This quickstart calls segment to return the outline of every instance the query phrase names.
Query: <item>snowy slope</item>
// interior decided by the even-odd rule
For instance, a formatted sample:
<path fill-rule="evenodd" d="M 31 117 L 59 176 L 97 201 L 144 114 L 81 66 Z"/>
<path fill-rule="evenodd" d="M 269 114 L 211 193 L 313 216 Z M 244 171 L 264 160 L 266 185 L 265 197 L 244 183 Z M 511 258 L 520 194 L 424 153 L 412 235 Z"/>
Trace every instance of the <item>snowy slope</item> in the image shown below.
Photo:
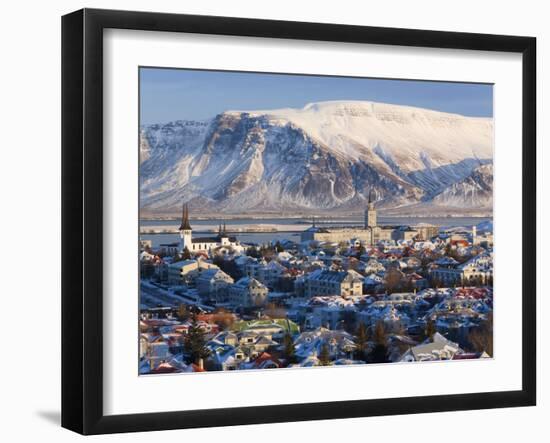
<path fill-rule="evenodd" d="M 159 196 L 162 200 L 156 205 L 160 208 L 166 205 L 162 202 L 163 196 L 171 193 L 176 194 L 190 180 L 189 165 L 200 151 L 210 122 L 184 121 L 178 121 L 160 125 L 149 125 L 141 128 L 140 137 L 140 188 L 142 203 L 145 199 L 153 203 Z"/>
<path fill-rule="evenodd" d="M 492 158 L 492 119 L 467 117 L 412 107 L 360 101 L 331 101 L 308 104 L 302 109 L 287 109 L 249 112 L 251 117 L 265 115 L 293 123 L 340 154 L 356 159 L 364 155 L 364 149 L 375 149 L 383 156 L 392 160 L 406 173 L 425 169 L 428 165 L 433 169 L 439 166 L 459 162 L 466 158 Z"/>
<path fill-rule="evenodd" d="M 440 206 L 470 208 L 489 208 L 492 206 L 493 186 L 493 164 L 487 164 L 476 168 L 468 177 L 451 185 L 432 199 L 432 202 Z"/>
<path fill-rule="evenodd" d="M 189 201 L 192 207 L 231 212 L 294 209 L 315 210 L 337 208 L 352 209 L 364 204 L 370 189 L 374 191 L 381 206 L 401 206 L 431 199 L 442 194 L 447 188 L 467 178 L 479 165 L 492 161 L 492 120 L 466 117 L 416 108 L 368 102 L 347 101 L 309 104 L 302 109 L 286 109 L 266 111 L 228 111 L 207 122 L 177 122 L 143 127 L 140 140 L 141 160 L 141 203 L 144 210 L 169 212 L 180 206 L 182 201 Z"/>

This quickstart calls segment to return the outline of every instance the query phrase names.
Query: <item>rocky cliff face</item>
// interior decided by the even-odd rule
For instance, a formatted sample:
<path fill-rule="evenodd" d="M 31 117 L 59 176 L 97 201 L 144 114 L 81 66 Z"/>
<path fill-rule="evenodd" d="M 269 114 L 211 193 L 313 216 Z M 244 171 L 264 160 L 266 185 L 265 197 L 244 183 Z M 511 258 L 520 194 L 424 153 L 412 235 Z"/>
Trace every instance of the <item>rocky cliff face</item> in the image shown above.
<path fill-rule="evenodd" d="M 270 111 L 240 112 L 224 112 L 208 122 L 179 122 L 142 127 L 140 143 L 141 160 L 140 173 L 142 210 L 169 213 L 176 210 L 186 200 L 194 210 L 234 212 L 291 210 L 314 211 L 335 209 L 360 210 L 372 189 L 381 207 L 392 207 L 436 200 L 438 205 L 458 202 L 463 194 L 472 205 L 481 204 L 486 205 L 492 194 L 489 190 L 471 199 L 471 187 L 480 179 L 479 186 L 484 187 L 492 183 L 492 168 L 487 168 L 475 175 L 481 165 L 492 162 L 492 120 L 466 117 L 414 108 L 363 102 L 328 102 L 309 105 L 300 110 L 289 109 Z"/>
<path fill-rule="evenodd" d="M 476 168 L 464 179 L 450 185 L 432 199 L 433 203 L 440 206 L 464 208 L 484 208 L 488 209 L 492 207 L 493 199 L 493 164 L 487 164 Z"/>

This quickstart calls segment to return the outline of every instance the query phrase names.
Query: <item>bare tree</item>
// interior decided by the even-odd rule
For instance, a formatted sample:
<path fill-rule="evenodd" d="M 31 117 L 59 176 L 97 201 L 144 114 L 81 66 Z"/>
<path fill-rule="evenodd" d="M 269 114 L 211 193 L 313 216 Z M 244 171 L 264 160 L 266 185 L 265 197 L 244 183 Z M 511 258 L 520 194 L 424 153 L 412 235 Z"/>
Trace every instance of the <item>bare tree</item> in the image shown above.
<path fill-rule="evenodd" d="M 385 276 L 385 286 L 387 290 L 390 295 L 392 293 L 401 286 L 402 274 L 398 269 L 393 268 L 388 270 Z"/>
<path fill-rule="evenodd" d="M 493 358 L 493 315 L 491 312 L 488 316 L 487 320 L 483 322 L 480 326 L 473 330 L 469 335 L 469 340 L 473 348 L 477 352 L 485 352 Z"/>

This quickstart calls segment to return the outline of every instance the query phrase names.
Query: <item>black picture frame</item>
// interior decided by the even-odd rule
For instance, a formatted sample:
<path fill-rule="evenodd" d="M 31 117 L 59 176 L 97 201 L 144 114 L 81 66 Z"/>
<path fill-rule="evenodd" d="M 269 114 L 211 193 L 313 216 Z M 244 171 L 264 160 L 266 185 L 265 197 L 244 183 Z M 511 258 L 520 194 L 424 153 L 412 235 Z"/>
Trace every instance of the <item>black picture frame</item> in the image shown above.
<path fill-rule="evenodd" d="M 157 13 L 83 9 L 64 16 L 62 20 L 62 426 L 82 434 L 95 434 L 310 420 L 525 406 L 536 405 L 536 108 L 536 38 L 526 37 L 309 23 Z M 108 28 L 307 40 L 509 52 L 522 54 L 523 73 L 522 122 L 523 243 L 522 258 L 522 389 L 514 391 L 282 405 L 106 416 L 103 412 L 102 276 L 103 134 L 103 31 Z"/>

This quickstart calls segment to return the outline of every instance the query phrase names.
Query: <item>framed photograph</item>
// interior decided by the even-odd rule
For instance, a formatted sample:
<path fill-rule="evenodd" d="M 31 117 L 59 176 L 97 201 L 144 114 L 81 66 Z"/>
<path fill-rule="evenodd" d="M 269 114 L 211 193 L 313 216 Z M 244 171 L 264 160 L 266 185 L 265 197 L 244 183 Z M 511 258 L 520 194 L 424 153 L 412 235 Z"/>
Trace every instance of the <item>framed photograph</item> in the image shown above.
<path fill-rule="evenodd" d="M 83 434 L 93 434 L 536 405 L 535 281 L 536 237 L 535 38 L 233 18 L 84 9 L 62 17 L 62 171 L 63 175 L 62 246 L 62 426 Z"/>

